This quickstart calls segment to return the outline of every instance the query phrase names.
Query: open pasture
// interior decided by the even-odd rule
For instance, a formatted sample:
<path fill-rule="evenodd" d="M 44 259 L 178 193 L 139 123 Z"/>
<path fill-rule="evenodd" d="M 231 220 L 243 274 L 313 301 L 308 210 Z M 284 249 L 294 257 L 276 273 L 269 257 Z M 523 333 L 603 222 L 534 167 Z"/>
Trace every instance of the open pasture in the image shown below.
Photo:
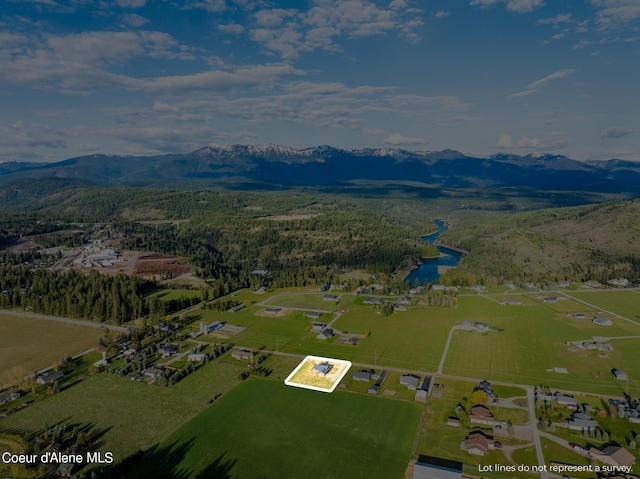
<path fill-rule="evenodd" d="M 557 295 L 553 293 L 547 293 L 543 294 L 537 293 L 527 295 L 528 298 L 537 302 L 537 304 L 541 304 L 559 313 L 585 313 L 588 317 L 592 317 L 597 314 L 597 309 L 591 307 L 562 295 Z M 559 299 L 555 302 L 545 302 L 540 299 L 544 297 L 556 297 Z"/>
<path fill-rule="evenodd" d="M 623 290 L 619 291 L 613 290 L 606 291 L 574 292 L 568 293 L 573 297 L 603 310 L 610 311 L 640 324 L 640 292 L 633 290 Z"/>
<path fill-rule="evenodd" d="M 350 305 L 355 300 L 355 295 L 349 293 L 315 292 L 303 291 L 298 293 L 290 292 L 275 295 L 266 303 L 270 306 L 285 306 L 310 310 L 339 311 Z M 326 294 L 336 296 L 341 298 L 339 302 L 333 301 L 325 301 L 322 297 Z"/>
<path fill-rule="evenodd" d="M 174 386 L 164 387 L 132 381 L 127 378 L 103 373 L 86 380 L 43 401 L 39 401 L 0 421 L 0 432 L 14 430 L 31 432 L 38 431 L 46 424 L 50 425 L 63 421 L 69 424 L 91 425 L 93 433 L 101 432 L 102 451 L 112 451 L 117 463 L 139 449 L 145 450 L 166 437 L 205 408 L 205 402 L 217 395 L 225 393 L 240 382 L 237 378 L 243 368 L 222 362 L 213 362 L 206 365 Z"/>
<path fill-rule="evenodd" d="M 489 308 L 493 310 L 489 318 L 481 321 L 487 322 L 492 329 L 486 333 L 471 331 L 456 331 L 453 336 L 445 364 L 444 373 L 477 378 L 490 378 L 500 381 L 534 385 L 545 384 L 557 388 L 620 395 L 620 390 L 609 372 L 613 368 L 622 368 L 632 376 L 639 367 L 633 363 L 631 350 L 640 344 L 639 339 L 618 339 L 610 341 L 615 350 L 604 353 L 593 350 L 570 350 L 565 341 L 589 340 L 598 335 L 615 336 L 626 336 L 640 333 L 640 329 L 629 323 L 623 325 L 618 322 L 609 327 L 598 326 L 588 320 L 580 320 L 555 312 L 542 305 L 523 308 L 501 307 L 482 298 L 466 298 L 460 304 L 460 310 L 476 307 L 476 311 Z M 564 374 L 546 370 L 555 368 L 566 368 L 570 373 Z M 484 307 L 473 302 L 483 300 L 489 304 Z M 630 380 L 630 386 L 637 388 L 640 384 Z M 470 320 L 477 320 L 479 314 L 475 314 Z"/>
<path fill-rule="evenodd" d="M 16 368 L 20 369 L 20 374 L 27 374 L 39 369 L 49 367 L 67 357 L 75 355 L 97 346 L 97 340 L 103 333 L 102 329 L 40 319 L 36 319 L 13 315 L 9 312 L 1 311 L 0 316 L 0 384 L 9 379 L 3 377 Z"/>
<path fill-rule="evenodd" d="M 313 336 L 288 343 L 283 350 L 294 353 L 336 357 L 364 364 L 381 365 L 418 370 L 432 371 L 436 369 L 442 353 L 450 327 L 454 324 L 456 313 L 455 308 L 414 308 L 387 316 L 380 315 L 371 306 L 364 308 L 350 308 L 349 312 L 343 314 L 332 326 L 338 330 L 367 336 L 359 342 L 357 346 L 339 345 L 330 340 L 318 340 Z"/>
<path fill-rule="evenodd" d="M 189 318 L 195 318 L 194 325 L 201 321 L 208 323 L 215 321 L 226 322 L 235 326 L 246 328 L 241 333 L 224 338 L 220 338 L 215 334 L 200 337 L 199 339 L 204 340 L 210 339 L 216 342 L 228 342 L 258 349 L 275 350 L 277 345 L 280 351 L 283 346 L 293 341 L 297 341 L 305 335 L 313 323 L 311 319 L 304 317 L 302 311 L 294 311 L 287 315 L 278 317 L 273 317 L 255 314 L 265 308 L 259 307 L 250 307 L 234 313 L 205 310 L 199 310 L 189 314 Z"/>
<path fill-rule="evenodd" d="M 422 405 L 339 391 L 329 394 L 289 387 L 278 381 L 252 379 L 241 384 L 166 439 L 154 453 L 140 464 L 130 477 L 158 477 L 159 472 L 171 476 L 172 471 L 186 473 L 184 477 L 301 478 L 337 478 L 402 477 L 411 455 L 412 444 L 419 422 Z"/>
<path fill-rule="evenodd" d="M 164 302 L 168 302 L 172 300 L 178 300 L 182 298 L 202 298 L 202 291 L 197 289 L 163 289 L 154 292 L 149 295 L 149 297 L 156 296 Z"/>

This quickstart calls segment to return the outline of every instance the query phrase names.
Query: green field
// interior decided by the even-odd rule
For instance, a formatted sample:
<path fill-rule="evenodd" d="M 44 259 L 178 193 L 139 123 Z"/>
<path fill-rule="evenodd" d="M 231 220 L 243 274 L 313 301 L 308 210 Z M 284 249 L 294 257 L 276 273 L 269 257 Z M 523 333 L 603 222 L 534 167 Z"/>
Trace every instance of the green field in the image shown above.
<path fill-rule="evenodd" d="M 640 324 L 640 309 L 638 306 L 640 303 L 640 291 L 623 290 L 621 291 L 611 291 L 571 292 L 570 296 L 595 306 L 595 307 L 610 311 Z"/>
<path fill-rule="evenodd" d="M 374 364 L 418 370 L 434 371 L 437 367 L 450 328 L 454 323 L 456 312 L 455 308 L 435 308 L 417 307 L 385 317 L 370 306 L 351 306 L 332 326 L 339 330 L 362 334 L 368 336 L 355 347 L 335 344 L 316 340 L 291 342 L 285 346 L 284 351 L 300 354 L 311 354 L 323 356 L 333 356 L 365 364 Z"/>
<path fill-rule="evenodd" d="M 269 306 L 286 306 L 311 310 L 335 311 L 339 311 L 351 304 L 354 300 L 356 296 L 348 293 L 315 293 L 307 291 L 296 293 L 286 293 L 274 295 L 268 302 Z M 323 301 L 324 294 L 330 294 L 336 296 L 343 298 L 337 303 L 333 301 Z"/>
<path fill-rule="evenodd" d="M 454 333 L 443 373 L 473 378 L 492 378 L 500 381 L 531 385 L 544 383 L 556 388 L 619 395 L 620 389 L 611 376 L 610 370 L 617 367 L 631 374 L 630 392 L 640 391 L 640 378 L 632 373 L 636 368 L 631 352 L 640 345 L 640 340 L 626 337 L 640 335 L 640 326 L 614 317 L 612 326 L 600 326 L 587 319 L 575 319 L 566 312 L 590 310 L 577 301 L 567 300 L 550 305 L 534 299 L 536 295 L 510 295 L 511 299 L 523 301 L 522 305 L 501 306 L 497 301 L 503 297 L 463 296 L 455 308 L 430 308 L 423 306 L 413 306 L 406 311 L 385 316 L 376 307 L 361 304 L 361 298 L 351 295 L 342 295 L 349 304 L 340 312 L 341 316 L 332 325 L 335 329 L 365 336 L 356 346 L 338 344 L 335 338 L 327 340 L 316 339 L 316 334 L 308 331 L 314 321 L 303 316 L 303 312 L 294 310 L 280 317 L 259 316 L 263 307 L 254 306 L 233 314 L 206 310 L 195 311 L 190 315 L 197 321 L 224 321 L 247 328 L 240 333 L 222 340 L 239 345 L 302 355 L 314 355 L 340 358 L 367 365 L 387 366 L 420 371 L 433 371 L 437 370 L 450 328 L 464 320 L 486 322 L 492 328 L 487 334 L 460 330 Z M 614 350 L 604 354 L 594 350 L 572 350 L 565 342 L 593 340 L 596 335 L 623 339 L 611 339 Z M 281 307 L 298 307 L 305 302 L 321 301 L 321 294 L 304 290 L 297 294 L 291 291 L 273 297 Z M 554 368 L 566 368 L 570 374 L 550 372 Z M 626 292 L 634 299 L 640 300 L 640 293 Z"/>
<path fill-rule="evenodd" d="M 618 319 L 611 327 L 599 326 L 588 320 L 578 320 L 554 311 L 545 305 L 521 307 L 504 307 L 484 298 L 465 297 L 460 303 L 457 311 L 460 316 L 465 315 L 471 320 L 484 321 L 493 328 L 487 333 L 479 333 L 471 331 L 455 331 L 444 367 L 444 373 L 473 378 L 490 378 L 494 380 L 522 384 L 546 384 L 552 387 L 617 395 L 621 395 L 620 387 L 614 380 L 610 372 L 612 368 L 620 368 L 628 372 L 637 370 L 633 352 L 640 344 L 640 339 L 618 339 L 610 341 L 615 349 L 603 355 L 594 350 L 572 351 L 565 345 L 565 341 L 587 340 L 597 335 L 626 336 L 640 334 L 640 327 Z M 629 383 L 631 395 L 637 394 L 640 389 L 640 378 L 632 375 Z M 568 369 L 569 375 L 546 371 L 555 367 Z"/>
<path fill-rule="evenodd" d="M 104 333 L 102 329 L 38 319 L 29 318 L 13 315 L 9 312 L 1 311 L 0 316 L 0 385 L 10 381 L 14 378 L 5 376 L 25 375 L 39 369 L 48 367 L 64 358 L 78 354 L 96 346 L 98 338 Z"/>
<path fill-rule="evenodd" d="M 173 300 L 177 300 L 183 298 L 200 298 L 202 295 L 202 291 L 198 289 L 162 289 L 151 294 L 149 297 L 156 296 L 164 302 L 167 302 Z"/>
<path fill-rule="evenodd" d="M 340 391 L 328 394 L 288 387 L 278 381 L 266 380 L 248 380 L 223 397 L 164 441 L 156 451 L 144 460 L 131 477 L 177 477 L 176 473 L 183 473 L 185 478 L 235 477 L 248 478 L 308 478 L 368 478 L 373 477 L 402 478 L 412 454 L 412 445 L 421 413 L 421 405 Z"/>
<path fill-rule="evenodd" d="M 239 382 L 237 377 L 242 369 L 219 361 L 206 365 L 174 386 L 162 387 L 132 381 L 127 378 L 102 373 L 48 398 L 38 402 L 0 421 L 0 432 L 14 429 L 32 432 L 39 431 L 46 424 L 51 425 L 60 422 L 92 426 L 92 433 L 101 433 L 101 451 L 113 451 L 116 461 L 120 461 L 137 450 L 143 450 L 162 440 L 204 409 L 206 401 L 221 393 L 225 393 Z"/>

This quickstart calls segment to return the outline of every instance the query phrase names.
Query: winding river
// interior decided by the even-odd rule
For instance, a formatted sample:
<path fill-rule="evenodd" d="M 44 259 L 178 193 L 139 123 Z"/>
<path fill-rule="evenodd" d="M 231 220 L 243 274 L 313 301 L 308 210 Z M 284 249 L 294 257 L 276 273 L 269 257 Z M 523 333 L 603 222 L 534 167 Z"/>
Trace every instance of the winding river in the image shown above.
<path fill-rule="evenodd" d="M 409 275 L 405 278 L 405 282 L 410 282 L 411 286 L 415 284 L 416 278 L 422 286 L 425 282 L 432 282 L 440 278 L 439 266 L 453 267 L 457 265 L 460 260 L 462 253 L 450 249 L 443 246 L 436 246 L 441 256 L 433 258 L 423 258 L 422 263 L 419 267 L 411 271 Z M 435 220 L 438 231 L 422 237 L 423 240 L 432 245 L 439 237 L 443 233 L 448 229 L 444 220 Z"/>

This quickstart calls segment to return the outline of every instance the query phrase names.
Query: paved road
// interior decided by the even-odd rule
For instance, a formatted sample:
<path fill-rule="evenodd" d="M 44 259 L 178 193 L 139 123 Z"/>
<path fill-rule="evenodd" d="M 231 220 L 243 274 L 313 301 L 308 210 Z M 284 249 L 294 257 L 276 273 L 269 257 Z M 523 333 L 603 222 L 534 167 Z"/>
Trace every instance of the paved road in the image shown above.
<path fill-rule="evenodd" d="M 87 327 L 103 329 L 109 329 L 113 331 L 126 332 L 129 330 L 125 327 L 117 326 L 110 324 L 82 320 L 63 317 L 59 317 L 27 312 L 19 312 L 11 310 L 0 310 L 0 316 L 15 316 L 50 321 Z"/>
<path fill-rule="evenodd" d="M 530 428 L 533 435 L 533 439 L 536 449 L 538 464 L 544 470 L 545 462 L 541 444 L 539 430 L 538 430 L 535 412 L 535 407 L 534 388 L 530 386 L 526 387 L 528 404 Z M 540 474 L 541 479 L 546 479 L 549 477 L 547 471 L 542 471 Z"/>

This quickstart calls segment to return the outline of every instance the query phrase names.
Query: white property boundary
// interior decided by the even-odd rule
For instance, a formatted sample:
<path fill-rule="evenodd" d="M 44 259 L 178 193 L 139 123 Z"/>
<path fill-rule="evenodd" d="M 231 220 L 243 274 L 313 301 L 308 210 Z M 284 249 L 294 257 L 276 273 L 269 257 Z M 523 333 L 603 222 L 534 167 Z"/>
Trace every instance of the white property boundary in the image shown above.
<path fill-rule="evenodd" d="M 314 356 L 306 356 L 284 381 L 285 385 L 306 389 L 329 393 L 333 392 L 334 390 L 347 373 L 351 367 L 352 363 L 349 361 L 337 359 Z M 345 368 L 343 370 L 334 382 L 331 388 L 324 388 L 291 381 L 291 380 L 299 370 L 303 368 L 309 361 L 317 362 L 321 363 L 326 362 L 335 366 L 341 366 Z"/>

